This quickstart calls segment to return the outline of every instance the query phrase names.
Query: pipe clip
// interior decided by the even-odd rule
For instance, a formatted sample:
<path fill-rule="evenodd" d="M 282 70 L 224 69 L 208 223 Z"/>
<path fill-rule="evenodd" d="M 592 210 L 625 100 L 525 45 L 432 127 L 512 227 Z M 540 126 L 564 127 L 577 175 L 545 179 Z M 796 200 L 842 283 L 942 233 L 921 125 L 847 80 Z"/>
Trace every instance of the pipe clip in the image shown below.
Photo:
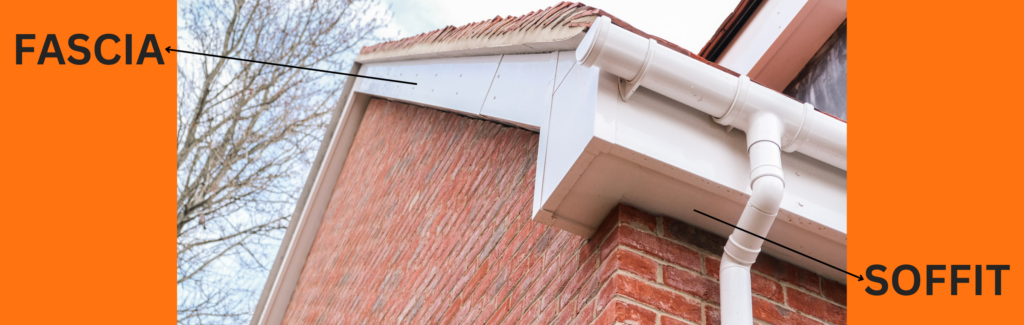
<path fill-rule="evenodd" d="M 635 77 L 631 80 L 625 80 L 620 77 L 618 86 L 621 99 L 624 101 L 628 101 L 631 96 L 638 88 L 645 75 L 648 70 L 653 59 L 654 52 L 657 44 L 654 39 L 648 39 L 648 45 L 645 59 L 640 69 Z"/>
<path fill-rule="evenodd" d="M 751 249 L 744 247 L 736 242 L 733 237 L 737 235 L 735 234 L 730 235 L 724 248 L 724 254 L 730 255 L 729 256 L 744 267 L 748 268 L 755 263 L 757 257 L 761 250 L 760 248 L 755 249 Z M 746 236 L 750 234 L 742 234 Z"/>
<path fill-rule="evenodd" d="M 729 126 L 735 119 L 743 109 L 747 95 L 751 82 L 750 78 L 746 75 L 741 75 L 737 80 L 736 92 L 730 106 L 722 116 L 713 118 L 718 124 Z"/>

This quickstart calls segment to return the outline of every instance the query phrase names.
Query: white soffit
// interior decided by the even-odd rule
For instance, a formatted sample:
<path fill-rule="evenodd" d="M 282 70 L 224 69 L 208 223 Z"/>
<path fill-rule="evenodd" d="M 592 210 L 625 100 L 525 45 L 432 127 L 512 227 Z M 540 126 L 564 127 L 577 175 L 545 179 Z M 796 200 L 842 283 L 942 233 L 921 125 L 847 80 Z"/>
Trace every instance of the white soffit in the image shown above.
<path fill-rule="evenodd" d="M 782 91 L 833 33 L 846 19 L 847 0 L 768 0 L 760 7 L 725 50 L 718 63 L 740 74 L 747 75 L 759 83 L 771 89 Z"/>
<path fill-rule="evenodd" d="M 550 117 L 541 130 L 541 159 L 538 163 L 540 192 L 534 220 L 570 231 L 585 237 L 591 236 L 611 208 L 621 201 L 650 212 L 674 217 L 725 237 L 733 230 L 694 212 L 699 210 L 735 224 L 750 195 L 745 135 L 739 131 L 730 132 L 703 113 L 641 87 L 626 103 L 618 95 L 618 78 L 595 68 L 586 68 L 575 65 L 553 95 Z M 768 238 L 840 267 L 846 266 L 846 172 L 801 154 L 783 154 L 782 162 L 786 179 L 786 193 L 778 219 Z M 772 245 L 765 245 L 764 250 L 775 256 L 837 280 L 844 281 L 843 274 Z"/>

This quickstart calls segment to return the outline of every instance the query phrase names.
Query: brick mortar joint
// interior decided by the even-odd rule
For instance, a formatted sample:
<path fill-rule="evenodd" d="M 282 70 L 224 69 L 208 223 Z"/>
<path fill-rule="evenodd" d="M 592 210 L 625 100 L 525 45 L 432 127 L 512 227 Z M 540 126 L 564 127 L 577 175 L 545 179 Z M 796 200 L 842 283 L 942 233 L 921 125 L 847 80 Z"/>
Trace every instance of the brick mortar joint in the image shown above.
<path fill-rule="evenodd" d="M 655 313 L 656 324 L 660 324 L 661 318 L 665 316 L 671 317 L 675 320 L 681 321 L 687 324 L 700 325 L 702 323 L 696 323 L 685 319 L 681 319 L 679 316 L 663 311 L 658 308 L 636 300 L 630 297 L 618 294 L 616 294 L 601 311 L 602 313 L 606 310 L 608 306 L 617 301 L 621 301 L 644 308 Z M 702 320 L 703 318 L 703 306 L 701 306 Z M 596 314 L 600 316 L 600 313 Z"/>
<path fill-rule="evenodd" d="M 549 322 L 549 324 L 562 317 L 567 311 L 567 309 L 560 309 L 552 318 Z M 570 317 L 570 321 L 574 320 L 577 317 L 581 314 L 582 310 L 574 310 L 575 313 L 571 319 Z M 576 298 L 575 300 L 576 295 L 575 295 L 570 299 L 570 303 L 576 303 Z"/>
<path fill-rule="evenodd" d="M 616 245 L 609 254 L 609 257 L 619 249 L 640 255 L 653 261 L 657 264 L 657 280 L 652 282 L 637 275 L 621 269 L 616 269 L 609 278 L 601 284 L 599 288 L 605 288 L 616 275 L 627 276 L 651 285 L 702 303 L 702 318 L 706 317 L 703 313 L 704 305 L 720 308 L 717 304 L 675 289 L 664 284 L 664 265 L 672 266 L 716 283 L 721 283 L 718 279 L 711 277 L 705 259 L 707 257 L 715 258 L 721 261 L 721 256 L 692 244 L 680 241 L 666 236 L 666 227 L 665 216 L 653 216 L 656 221 L 654 231 L 638 228 L 634 222 L 622 221 L 617 221 L 610 228 L 594 249 L 594 255 L 598 253 L 607 243 L 617 228 L 625 226 L 637 231 L 695 251 L 701 256 L 700 263 L 701 270 L 695 271 L 677 264 L 668 262 L 643 251 L 621 244 Z M 845 310 L 847 306 L 839 304 L 824 296 L 823 280 L 820 274 L 815 273 L 818 277 L 818 287 L 821 293 L 815 293 L 803 288 L 798 284 L 752 269 L 752 274 L 757 274 L 777 283 L 782 287 L 784 303 L 780 303 L 768 297 L 755 293 L 751 295 L 756 297 L 824 324 L 834 324 L 808 314 L 788 305 L 789 297 L 786 288 L 792 288 Z M 660 315 L 674 316 L 655 308 L 631 299 L 626 299 L 631 303 L 648 307 Z M 608 261 L 601 261 L 597 268 L 600 269 Z M 617 293 L 613 297 L 629 298 Z M 769 324 L 760 320 L 754 320 L 759 324 Z M 595 307 L 595 317 L 601 315 Z M 601 310 L 607 309 L 607 303 Z M 583 244 L 589 244 L 589 240 Z M 692 322 L 682 320 L 688 323 Z"/>
<path fill-rule="evenodd" d="M 523 308 L 525 310 L 532 307 L 543 294 L 547 290 L 551 283 L 550 282 L 543 284 L 544 287 L 540 290 L 538 294 L 531 299 Z M 515 305 L 510 303 L 510 308 L 516 307 L 525 300 L 526 297 L 521 297 L 515 301 Z M 555 258 L 549 263 L 541 267 L 541 270 L 546 270 L 559 259 Z M 574 251 L 572 255 L 569 255 L 569 260 L 571 260 L 571 257 L 578 255 L 581 251 L 582 245 Z M 578 264 L 573 272 L 570 276 L 570 279 L 576 275 L 581 269 Z M 531 287 L 527 290 L 531 289 L 539 283 L 535 281 L 529 286 Z M 564 287 L 556 294 L 557 295 L 564 291 Z M 513 299 L 510 292 L 509 296 L 505 299 Z M 577 293 L 572 297 L 570 299 L 579 295 Z M 540 274 L 536 280 L 540 280 L 539 279 Z M 531 251 L 530 255 L 534 254 Z M 522 278 L 519 283 L 522 283 Z M 516 288 L 518 290 L 518 283 Z M 505 319 L 500 320 L 503 322 Z M 509 315 L 505 315 L 506 318 Z M 590 260 L 588 257 L 588 261 Z"/>
<path fill-rule="evenodd" d="M 835 324 L 818 318 L 812 315 L 807 314 L 804 312 L 787 304 L 780 303 L 770 298 L 756 293 L 752 293 L 752 297 L 757 297 L 787 310 L 798 314 L 827 325 L 835 325 Z M 721 310 L 720 304 L 716 304 L 688 294 L 676 292 L 680 294 L 697 300 L 702 303 L 701 307 L 702 317 L 706 324 L 706 317 L 703 310 L 705 306 L 710 306 Z M 666 315 L 678 319 L 678 316 L 670 314 L 654 307 L 640 302 L 635 303 L 648 307 L 657 313 Z M 619 297 L 625 298 L 631 301 L 636 301 L 631 298 L 617 293 L 614 297 L 618 298 Z M 762 320 L 755 318 L 755 323 L 762 324 L 773 325 Z M 647 282 L 627 272 L 619 270 L 625 275 L 628 275 L 639 280 Z"/>
<path fill-rule="evenodd" d="M 783 308 L 790 311 L 824 324 L 829 325 L 837 325 L 835 324 L 818 318 L 812 315 L 810 315 L 796 308 L 792 307 L 787 304 L 782 304 L 772 300 L 768 299 L 763 299 L 772 304 Z"/>
<path fill-rule="evenodd" d="M 608 232 L 611 234 L 617 228 L 625 226 L 640 232 L 652 235 L 656 238 L 663 239 L 670 242 L 693 250 L 699 254 L 704 255 L 715 256 L 714 253 L 701 248 L 689 243 L 684 242 L 661 235 L 654 232 L 634 227 L 629 223 L 620 222 Z"/>
<path fill-rule="evenodd" d="M 673 238 L 668 237 L 666 234 L 665 222 L 663 220 L 667 216 L 660 215 L 655 217 L 658 219 L 658 226 L 660 229 L 656 235 L 659 237 L 695 250 L 704 255 L 715 256 L 715 253 L 689 243 L 682 242 Z M 708 233 L 710 235 L 715 236 L 727 241 L 727 238 L 719 236 L 716 234 L 708 232 L 702 229 L 696 228 L 694 225 L 693 227 L 699 231 Z M 668 217 L 678 222 L 682 222 L 674 218 Z"/>
<path fill-rule="evenodd" d="M 588 239 L 588 243 L 592 240 L 598 241 L 595 245 L 594 253 L 600 252 L 600 248 L 604 246 L 608 239 L 621 224 L 621 222 L 616 222 L 616 224 L 612 226 L 609 230 L 604 236 L 603 238 L 594 238 Z"/>
<path fill-rule="evenodd" d="M 505 257 L 506 254 L 514 254 L 519 251 L 522 246 L 525 245 L 526 241 L 524 241 L 518 245 L 520 246 L 514 247 L 511 245 L 506 246 L 499 255 L 494 257 L 498 260 L 500 260 Z M 525 231 L 525 225 L 521 225 L 518 230 L 516 230 L 515 234 L 510 235 L 513 241 L 517 238 L 519 234 Z M 525 206 L 523 211 L 519 212 L 525 212 Z M 507 231 L 505 235 L 509 235 Z M 515 249 L 511 252 L 510 249 Z"/>
<path fill-rule="evenodd" d="M 845 309 L 847 309 L 846 305 L 841 305 L 831 301 L 822 294 L 818 294 L 808 291 L 805 289 L 791 283 L 787 282 L 783 282 L 782 284 L 784 292 L 786 292 L 785 288 L 791 288 L 809 295 L 813 297 L 818 298 L 823 301 L 832 305 Z M 788 306 L 788 292 L 785 296 L 787 304 Z"/>
<path fill-rule="evenodd" d="M 579 318 L 580 317 L 585 316 L 583 312 L 585 311 L 582 309 L 577 311 L 575 315 L 571 318 L 569 323 L 572 324 L 576 323 L 576 322 Z M 595 316 L 595 312 L 592 308 L 590 317 L 594 318 Z M 592 319 L 591 322 L 592 323 L 595 319 Z"/>
<path fill-rule="evenodd" d="M 777 280 L 783 288 L 783 297 L 784 303 L 780 303 L 766 296 L 752 292 L 752 296 L 760 298 L 773 304 L 825 324 L 834 324 L 808 314 L 794 307 L 789 305 L 789 296 L 786 288 L 792 288 L 822 300 L 845 310 L 845 306 L 836 304 L 826 299 L 821 295 L 813 293 L 791 283 Z M 702 309 L 704 304 L 712 306 L 721 309 L 720 304 L 716 304 L 712 301 L 708 301 L 688 293 L 682 292 L 663 283 L 652 282 L 628 271 L 620 269 L 616 269 L 609 278 L 600 286 L 603 288 L 617 275 L 627 276 L 634 279 L 664 290 L 698 301 L 702 303 Z M 687 268 L 678 267 L 682 270 L 706 279 L 711 279 L 716 283 L 720 283 L 713 278 L 693 271 Z M 642 253 L 634 249 L 620 245 L 615 250 L 621 249 L 637 253 Z M 614 297 L 629 297 L 616 293 Z M 765 275 L 768 279 L 775 279 L 775 278 Z M 660 309 L 655 308 L 654 310 L 663 313 Z M 646 258 L 650 256 L 643 254 Z M 610 257 L 615 251 L 609 254 Z M 657 259 L 652 258 L 657 262 Z"/>
<path fill-rule="evenodd" d="M 515 271 L 525 263 L 533 254 L 533 252 L 529 252 L 523 256 L 522 260 L 515 265 L 510 265 L 504 269 L 508 269 L 510 274 Z M 514 251 L 509 252 L 509 249 L 512 249 L 512 246 L 507 246 L 500 256 L 497 256 L 496 259 L 500 261 L 504 256 L 505 253 L 509 253 L 514 254 L 518 252 L 526 245 L 527 241 L 525 240 L 517 246 Z M 522 226 L 511 239 L 514 241 L 522 231 L 526 231 L 525 226 Z M 524 279 L 512 279 L 515 281 L 516 289 L 520 283 L 521 284 Z M 500 302 L 503 302 L 508 299 L 512 299 L 511 294 L 514 289 L 509 292 L 507 297 Z M 525 207 L 519 212 L 525 212 L 527 208 Z M 478 283 L 477 286 L 482 285 L 482 283 Z M 499 272 L 503 269 L 498 269 L 497 272 Z M 578 254 L 578 249 L 577 251 L 573 254 Z M 554 260 L 551 262 L 554 263 Z M 455 297 L 456 299 L 459 297 Z"/>
<path fill-rule="evenodd" d="M 644 282 L 649 284 L 659 289 L 683 296 L 686 298 L 700 302 L 709 302 L 701 298 L 695 296 L 691 294 L 683 292 L 665 285 L 657 283 L 651 282 L 627 271 L 623 270 L 615 270 L 606 282 L 606 283 L 617 275 L 627 276 L 636 280 Z M 617 296 L 621 294 L 616 293 Z"/>
<path fill-rule="evenodd" d="M 628 251 L 650 259 L 658 264 L 659 270 L 659 280 L 662 279 L 661 275 L 663 275 L 662 266 L 669 266 L 692 273 L 700 277 L 711 280 L 717 283 L 720 282 L 707 274 L 701 274 L 700 270 L 696 271 L 680 265 L 668 262 L 656 257 L 652 256 L 647 253 L 628 246 L 619 245 L 608 254 L 610 256 L 619 250 Z"/>
<path fill-rule="evenodd" d="M 578 291 L 572 294 L 572 295 L 568 297 L 569 301 L 576 301 L 579 296 L 582 292 Z M 569 281 L 581 272 L 582 268 L 577 265 L 576 270 L 569 276 Z M 564 291 L 567 287 L 568 283 L 567 281 L 560 290 L 555 295 L 559 297 Z M 556 303 L 558 308 L 560 308 L 558 311 L 561 312 L 565 310 L 561 308 L 560 303 L 560 299 L 558 299 Z M 587 261 L 589 262 L 594 257 L 590 257 Z M 596 272 L 596 266 L 595 268 L 595 274 Z M 578 250 L 577 253 L 578 256 Z"/>
<path fill-rule="evenodd" d="M 475 261 L 470 263 L 464 264 L 456 272 L 464 276 L 473 268 L 476 262 Z M 443 265 L 450 260 L 452 260 L 452 255 L 456 253 L 458 246 L 453 246 L 445 257 L 440 264 Z M 457 292 L 452 291 L 444 295 L 444 297 L 450 297 L 454 300 L 459 298 L 466 288 L 463 288 Z M 466 247 L 459 251 L 460 254 L 463 250 L 470 251 L 473 249 L 469 248 L 472 244 L 467 242 Z M 444 308 L 445 314 L 451 306 L 447 306 L 449 307 Z M 468 230 L 471 232 L 477 228 L 472 228 Z M 453 222 L 450 226 L 454 227 L 455 225 Z M 457 265 L 459 263 L 453 263 Z M 457 260 L 458 256 L 455 257 Z"/>
<path fill-rule="evenodd" d="M 616 250 L 623 249 L 627 250 L 631 252 L 640 254 L 653 260 L 660 264 L 669 265 L 688 270 L 690 269 L 680 265 L 666 261 L 665 260 L 654 256 L 644 251 L 630 247 L 620 243 L 612 251 L 609 255 L 613 254 Z M 722 256 L 694 247 L 694 246 L 666 238 L 663 238 L 681 246 L 695 250 L 703 257 L 708 257 L 714 258 L 720 261 Z M 799 284 L 787 281 L 754 269 L 750 269 L 751 273 L 760 275 L 773 280 L 781 284 L 789 284 L 795 287 L 799 286 Z M 704 273 L 710 272 L 707 268 L 704 258 L 700 261 Z M 813 273 L 819 277 L 818 284 L 819 290 L 822 290 L 821 286 L 821 274 Z M 652 234 L 651 232 L 646 231 L 633 227 L 629 227 L 643 233 Z M 823 297 L 822 295 L 808 292 L 816 296 Z M 612 231 L 609 231 L 609 235 L 616 229 L 612 227 Z M 719 281 L 711 277 L 707 277 L 717 282 Z M 597 247 L 599 248 L 603 247 L 603 243 Z M 623 225 L 620 224 L 617 228 Z"/>
<path fill-rule="evenodd" d="M 830 299 L 824 296 L 824 290 L 821 284 L 822 283 L 821 274 L 814 273 L 819 276 L 819 289 L 822 293 L 816 293 L 809 291 L 796 283 L 784 280 L 757 270 L 753 268 L 749 270 L 751 274 L 756 274 L 762 276 L 780 284 L 783 288 L 790 287 L 813 296 L 820 298 L 841 307 L 846 307 L 846 306 L 834 302 Z M 708 273 L 706 262 L 702 258 L 702 265 L 705 270 L 703 271 Z M 720 257 L 705 255 L 705 257 L 712 257 L 721 260 Z M 707 276 L 716 282 L 721 282 L 717 279 Z"/>

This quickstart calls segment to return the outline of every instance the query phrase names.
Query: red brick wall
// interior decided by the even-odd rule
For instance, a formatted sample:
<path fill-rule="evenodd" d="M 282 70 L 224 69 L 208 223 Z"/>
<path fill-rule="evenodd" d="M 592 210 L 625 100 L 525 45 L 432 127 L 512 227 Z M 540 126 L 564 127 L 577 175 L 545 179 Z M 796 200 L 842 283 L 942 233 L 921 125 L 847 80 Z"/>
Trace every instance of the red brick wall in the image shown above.
<path fill-rule="evenodd" d="M 583 315 L 578 317 L 597 317 L 595 324 L 610 324 L 614 321 L 634 320 L 639 324 L 655 324 L 658 318 L 661 325 L 682 324 L 720 324 L 718 271 L 725 239 L 669 217 L 654 216 L 625 205 L 619 205 L 608 216 L 593 239 L 582 247 L 581 254 L 586 255 L 595 252 L 594 256 L 601 264 L 598 282 L 603 284 L 596 300 L 597 306 L 608 306 L 592 315 Z M 844 285 L 765 254 L 760 254 L 752 269 L 753 312 L 756 319 L 768 324 L 846 324 L 846 289 Z M 591 324 L 585 320 L 578 324 Z"/>
<path fill-rule="evenodd" d="M 711 324 L 717 324 L 718 310 L 717 264 L 725 240 L 669 218 L 655 217 L 623 205 L 613 210 L 592 241 L 530 221 L 538 135 L 531 132 L 434 110 L 374 99 L 368 108 L 286 313 L 285 324 L 394 324 L 602 324 L 632 320 L 644 324 Z M 769 324 L 845 324 L 845 286 L 764 255 L 754 266 L 755 316 Z"/>

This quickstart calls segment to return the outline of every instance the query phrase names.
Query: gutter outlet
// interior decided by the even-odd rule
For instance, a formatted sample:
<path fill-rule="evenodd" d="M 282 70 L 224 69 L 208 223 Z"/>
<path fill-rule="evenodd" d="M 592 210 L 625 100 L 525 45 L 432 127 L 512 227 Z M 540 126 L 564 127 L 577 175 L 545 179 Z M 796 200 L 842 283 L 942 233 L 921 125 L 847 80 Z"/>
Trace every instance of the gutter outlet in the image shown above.
<path fill-rule="evenodd" d="M 736 76 L 614 25 L 608 17 L 599 17 L 584 37 L 576 51 L 576 58 L 580 65 L 588 68 L 594 66 L 620 77 L 620 95 L 626 101 L 636 86 L 642 86 L 712 116 L 718 123 L 749 132 L 752 115 L 764 112 L 776 115 L 781 123 L 780 148 L 786 152 L 799 152 L 845 171 L 847 163 L 846 136 L 846 123 L 815 110 L 812 105 L 799 102 L 787 96 L 753 82 L 746 76 Z"/>
<path fill-rule="evenodd" d="M 799 152 L 846 171 L 846 123 L 816 111 L 810 104 L 802 103 L 751 81 L 746 75 L 738 77 L 613 25 L 608 17 L 598 17 L 576 51 L 576 59 L 584 67 L 596 66 L 619 77 L 620 96 L 625 102 L 639 85 L 708 114 L 718 123 L 745 131 L 750 165 L 751 195 L 736 226 L 766 238 L 778 212 L 784 195 L 785 184 L 781 162 L 781 152 Z M 761 249 L 763 239 L 735 229 L 727 241 L 721 263 L 720 278 L 722 323 L 726 325 L 753 324 L 750 269 Z"/>
<path fill-rule="evenodd" d="M 784 193 L 784 179 L 781 167 L 781 149 L 779 137 L 779 120 L 772 114 L 759 114 L 754 117 L 747 134 L 748 150 L 751 170 L 750 174 L 752 194 L 740 217 L 737 226 L 763 237 L 767 235 L 777 215 Z M 741 324 L 753 324 L 750 269 L 761 249 L 764 240 L 739 230 L 734 230 L 726 243 L 720 266 L 720 283 L 722 324 L 728 325 Z"/>

